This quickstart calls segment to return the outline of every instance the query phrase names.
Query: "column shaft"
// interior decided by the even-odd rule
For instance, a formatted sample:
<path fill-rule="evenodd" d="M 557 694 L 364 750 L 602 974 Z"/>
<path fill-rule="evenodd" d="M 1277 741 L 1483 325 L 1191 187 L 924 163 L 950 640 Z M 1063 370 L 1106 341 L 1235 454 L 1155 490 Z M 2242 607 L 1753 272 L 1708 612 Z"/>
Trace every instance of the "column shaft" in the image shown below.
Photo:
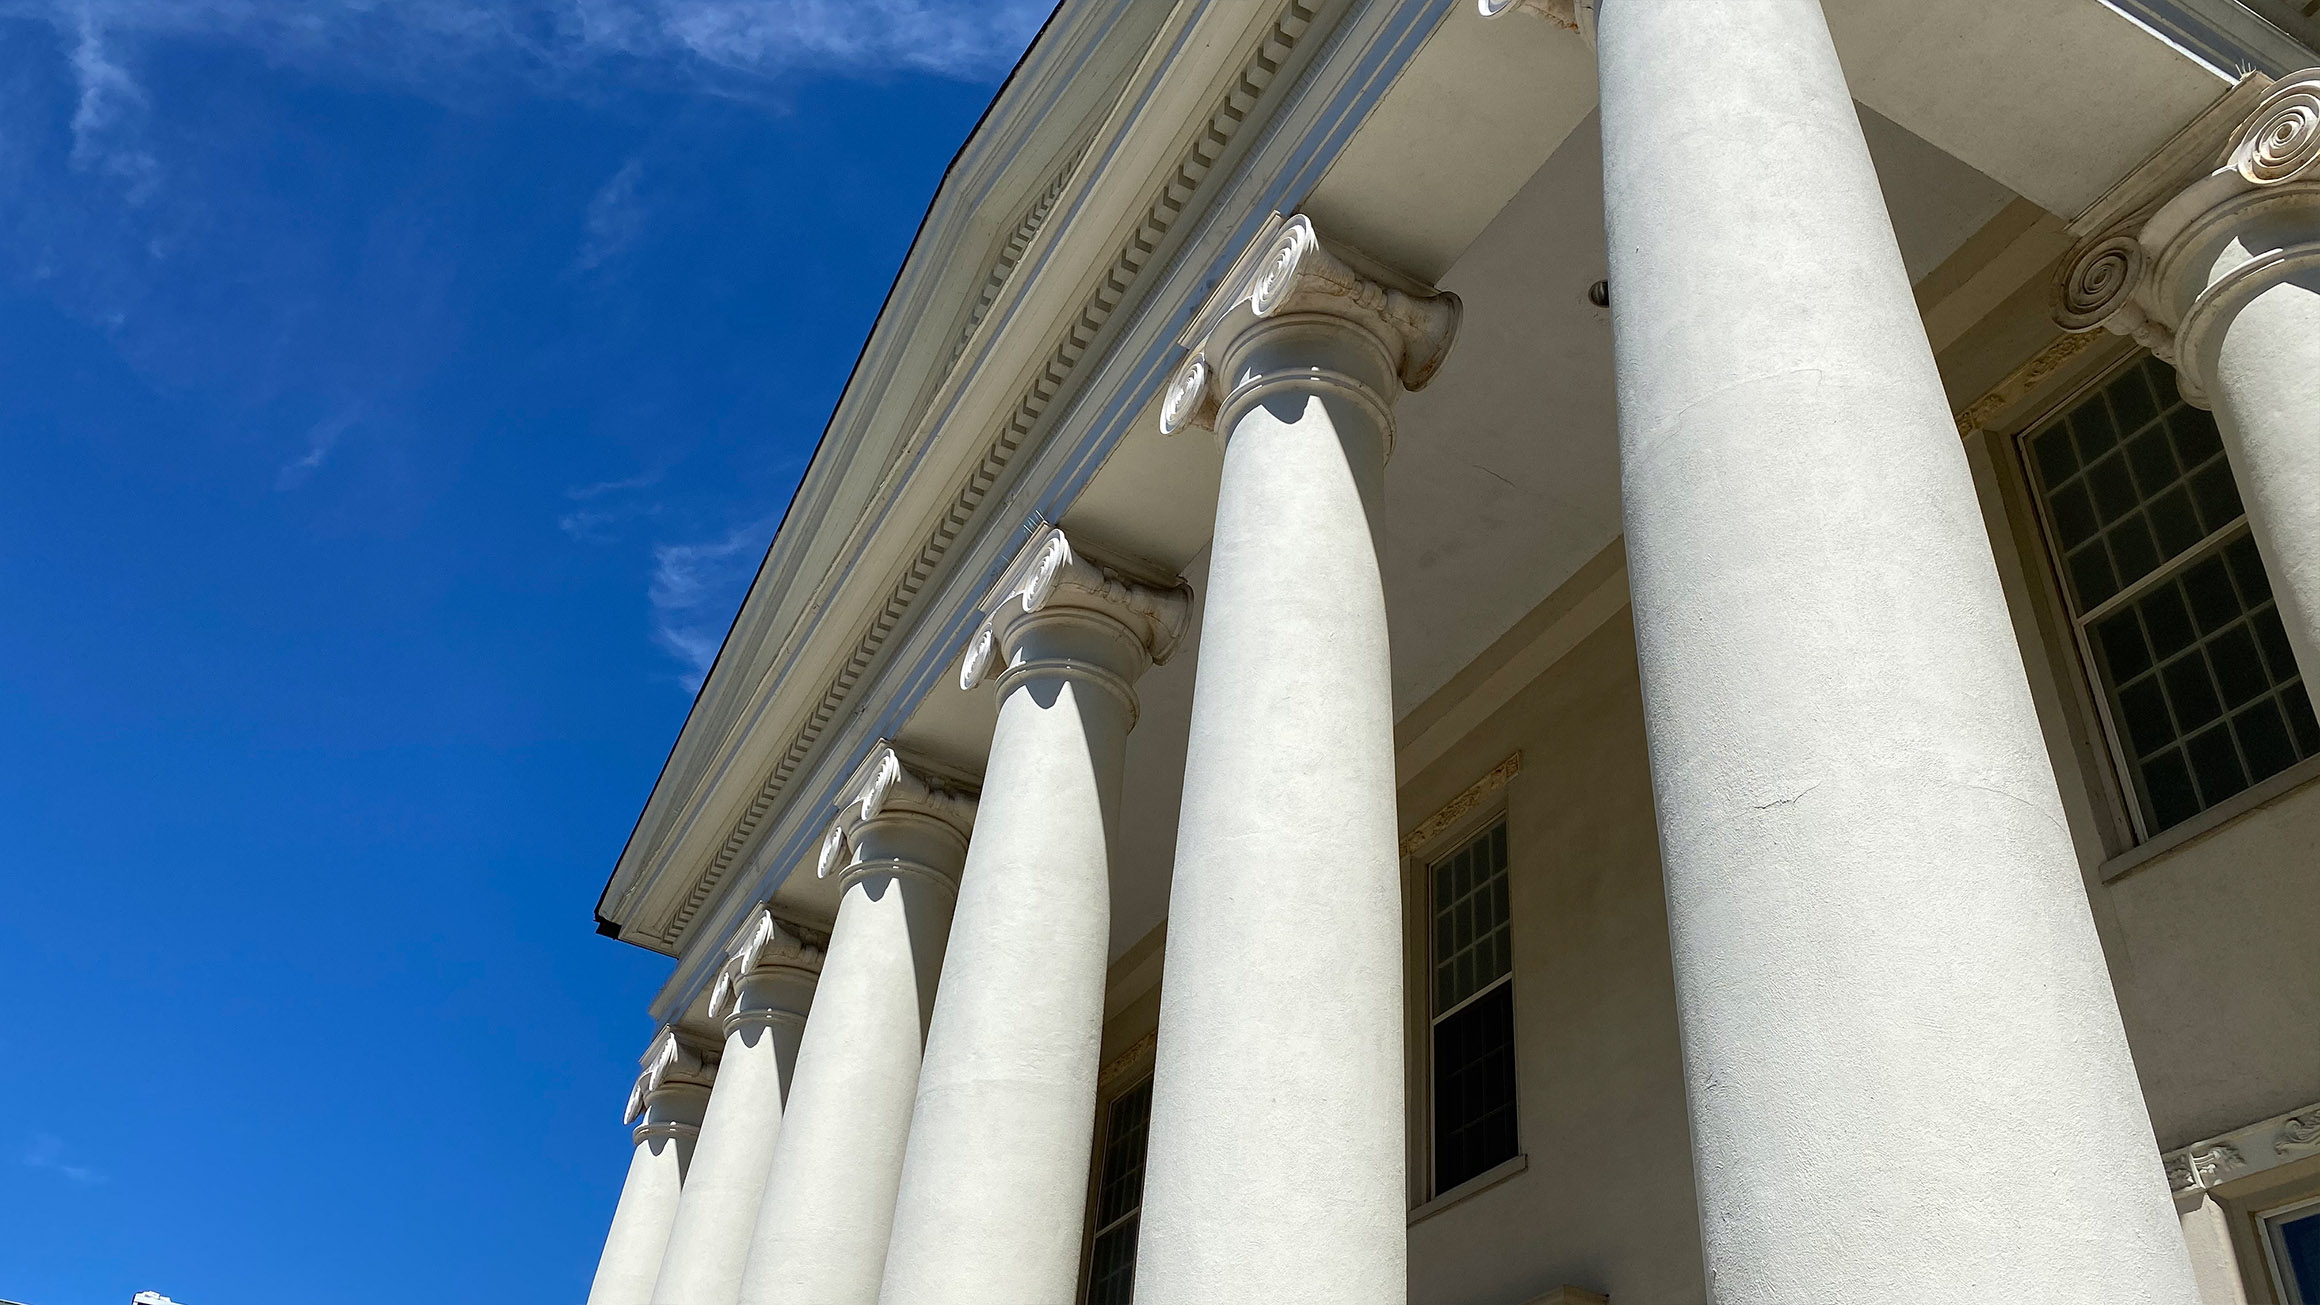
<path fill-rule="evenodd" d="M 960 684 L 971 691 L 1002 661 L 1000 709 L 921 1074 L 881 1299 L 883 1305 L 1069 1305 L 1076 1297 L 1110 941 L 1110 869 L 1136 678 L 1178 639 L 1190 603 L 1186 591 L 1141 585 L 1075 554 L 1071 541 L 1052 528 L 1033 538 L 998 590 L 1004 596 L 967 651 Z"/>
<path fill-rule="evenodd" d="M 741 1305 L 872 1305 L 877 1300 L 922 1052 L 954 904 L 966 828 L 920 814 L 882 812 L 887 783 L 874 780 L 860 823 L 834 831 L 824 869 L 844 860 L 842 896 L 796 1067 L 742 1283 Z M 973 809 L 965 799 L 949 798 L 951 805 Z"/>
<path fill-rule="evenodd" d="M 2263 558 L 2307 691 L 2320 691 L 2320 266 L 2264 288 L 2224 325 L 2212 376 L 2214 411 L 2248 512 L 2251 530 Z M 2265 234 L 2320 242 L 2320 230 L 2309 224 L 2295 234 L 2264 232 L 2260 224 L 2231 249 L 2230 266 L 2245 262 L 2251 245 L 2266 245 Z"/>
<path fill-rule="evenodd" d="M 686 1082 L 640 1089 L 642 1122 L 637 1126 L 631 1161 L 586 1305 L 649 1305 L 680 1202 L 681 1191 L 710 1091 L 707 1087 Z"/>
<path fill-rule="evenodd" d="M 654 1305 L 735 1305 L 781 1127 L 785 1101 L 805 1024 L 814 978 L 810 970 L 784 967 L 740 978 L 714 1092 L 708 1104 L 652 1299 Z"/>
<path fill-rule="evenodd" d="M 921 1075 L 881 1302 L 890 1305 L 1068 1305 L 1074 1299 L 1092 1134 L 1109 937 L 1109 842 L 1116 820 L 1128 719 L 1124 702 L 1102 690 L 1054 676 L 1015 684 L 1002 703 Z"/>
<path fill-rule="evenodd" d="M 2193 1286 L 2152 1154 L 2152 1138 L 1976 499 L 1835 51 L 1816 0 L 1604 0 L 1596 6 L 1625 519 L 1708 1275 L 1721 1305 L 1806 1301 L 1940 1302 L 1985 1299 L 2186 1303 Z"/>
<path fill-rule="evenodd" d="M 1275 1301 L 1398 1302 L 1406 1293 L 1402 949 L 1387 624 L 1374 535 L 1390 432 L 1382 395 L 1398 392 L 1391 363 L 1375 341 L 1331 318 L 1294 313 L 1250 328 L 1217 368 L 1228 385 L 1253 380 L 1261 388 L 1238 405 L 1228 397 L 1219 428 L 1228 431 L 1206 598 L 1172 890 L 1136 1291 L 1140 1305 Z"/>

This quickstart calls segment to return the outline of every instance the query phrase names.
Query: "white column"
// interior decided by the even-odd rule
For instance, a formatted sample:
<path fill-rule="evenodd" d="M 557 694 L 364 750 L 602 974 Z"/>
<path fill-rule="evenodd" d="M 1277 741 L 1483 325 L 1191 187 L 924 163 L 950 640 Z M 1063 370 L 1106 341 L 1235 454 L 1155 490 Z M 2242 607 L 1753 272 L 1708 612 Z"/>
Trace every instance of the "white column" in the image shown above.
<path fill-rule="evenodd" d="M 712 1070 L 665 1029 L 643 1059 L 643 1070 L 630 1095 L 625 1119 L 636 1123 L 631 1161 L 586 1305 L 649 1305 L 703 1115 L 711 1095 Z"/>
<path fill-rule="evenodd" d="M 2273 87 L 2233 137 L 2227 164 L 2172 198 L 2136 230 L 2096 239 L 2078 251 L 2064 283 L 2060 320 L 2074 330 L 2103 326 L 2136 337 L 2176 363 L 2185 399 L 2213 409 L 2305 685 L 2320 685 L 2320 235 L 2320 68 L 2291 75 Z"/>
<path fill-rule="evenodd" d="M 1110 937 L 1109 873 L 1127 736 L 1137 716 L 1133 682 L 1181 637 L 1190 597 L 1181 587 L 1143 583 L 1079 555 L 1062 532 L 1049 528 L 1035 537 L 1000 586 L 998 606 L 970 644 L 960 679 L 967 690 L 996 675 L 1001 704 L 922 1068 L 880 1301 L 885 1305 L 1069 1305 L 1075 1298 L 1086 1200 Z"/>
<path fill-rule="evenodd" d="M 841 900 L 794 1076 L 742 1282 L 741 1305 L 870 1305 L 877 1300 L 924 1042 L 974 811 L 974 799 L 905 765 L 890 747 L 880 744 L 848 787 L 850 799 L 824 843 L 818 874 L 841 879 Z"/>
<path fill-rule="evenodd" d="M 1394 396 L 1429 379 L 1456 327 L 1456 301 L 1415 286 L 1387 286 L 1321 246 L 1301 215 L 1273 234 L 1251 279 L 1227 282 L 1200 320 L 1214 320 L 1205 344 L 1168 393 L 1163 427 L 1209 424 L 1226 436 L 1173 881 L 1136 1288 L 1139 1305 L 1208 1305 L 1221 1301 L 1401 1302 L 1407 1289 L 1402 947 L 1387 629 L 1375 538 Z"/>
<path fill-rule="evenodd" d="M 715 1089 L 706 1110 L 652 1298 L 654 1305 L 735 1305 L 781 1125 L 784 1105 L 822 959 L 820 949 L 803 942 L 761 907 L 743 943 L 721 973 L 711 999 L 711 1017 L 722 1017 L 726 1036 Z"/>
<path fill-rule="evenodd" d="M 1708 1279 L 1719 1305 L 1994 1300 L 2189 1304 L 2194 1291 L 1980 511 L 1837 57 L 1817 0 L 1600 0 L 1595 4 L 1625 523 Z"/>

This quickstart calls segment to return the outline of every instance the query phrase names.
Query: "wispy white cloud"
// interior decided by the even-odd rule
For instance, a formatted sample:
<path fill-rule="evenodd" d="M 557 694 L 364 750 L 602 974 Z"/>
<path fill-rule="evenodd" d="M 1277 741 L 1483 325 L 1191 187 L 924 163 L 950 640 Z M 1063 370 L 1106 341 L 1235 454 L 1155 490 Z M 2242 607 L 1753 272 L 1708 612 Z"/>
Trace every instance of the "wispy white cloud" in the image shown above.
<path fill-rule="evenodd" d="M 625 250 L 639 238 L 645 228 L 646 210 L 638 192 L 642 174 L 642 159 L 632 157 L 595 193 L 586 209 L 583 241 L 575 262 L 578 271 L 593 270 Z"/>
<path fill-rule="evenodd" d="M 765 547 L 771 522 L 758 520 L 720 538 L 700 543 L 655 545 L 653 552 L 655 565 L 648 593 L 653 615 L 655 640 L 683 665 L 687 690 L 697 692 L 709 671 Z"/>
<path fill-rule="evenodd" d="M 660 502 L 636 496 L 636 492 L 659 484 L 664 472 L 656 468 L 631 477 L 566 487 L 565 497 L 577 506 L 558 517 L 558 528 L 574 540 L 589 543 L 606 543 L 616 535 L 610 528 L 620 523 L 658 515 L 661 509 Z"/>
<path fill-rule="evenodd" d="M 70 1163 L 66 1160 L 67 1148 L 62 1139 L 46 1133 L 34 1133 L 22 1159 L 22 1165 L 27 1168 L 54 1172 L 76 1186 L 96 1186 L 108 1181 L 107 1176 L 91 1167 Z"/>
<path fill-rule="evenodd" d="M 71 123 L 72 145 L 69 160 L 74 170 L 108 175 L 122 186 L 126 201 L 133 207 L 145 203 L 160 184 L 161 164 L 143 142 L 148 103 L 145 93 L 124 66 L 108 54 L 104 30 L 89 10 L 83 8 L 78 16 L 70 58 L 79 93 Z"/>
<path fill-rule="evenodd" d="M 586 75 L 730 74 L 747 81 L 803 70 L 870 71 L 905 69 L 973 77 L 1004 67 L 1017 56 L 1052 6 L 1042 0 L 309 0 L 301 4 L 256 0 L 0 0 L 0 17 L 41 18 L 76 39 L 85 31 L 100 34 L 90 52 L 111 68 L 103 38 L 192 36 L 236 40 L 283 64 L 337 66 L 423 90 L 442 89 L 447 71 L 519 72 L 533 79 L 567 83 Z"/>
<path fill-rule="evenodd" d="M 361 405 L 353 405 L 316 424 L 307 431 L 307 449 L 302 455 L 283 465 L 277 473 L 274 487 L 278 492 L 292 490 L 305 483 L 325 463 L 344 435 L 359 419 L 362 413 Z"/>
<path fill-rule="evenodd" d="M 574 502 L 585 502 L 605 496 L 655 486 L 660 482 L 665 473 L 663 469 L 655 468 L 630 477 L 567 487 L 564 495 Z"/>

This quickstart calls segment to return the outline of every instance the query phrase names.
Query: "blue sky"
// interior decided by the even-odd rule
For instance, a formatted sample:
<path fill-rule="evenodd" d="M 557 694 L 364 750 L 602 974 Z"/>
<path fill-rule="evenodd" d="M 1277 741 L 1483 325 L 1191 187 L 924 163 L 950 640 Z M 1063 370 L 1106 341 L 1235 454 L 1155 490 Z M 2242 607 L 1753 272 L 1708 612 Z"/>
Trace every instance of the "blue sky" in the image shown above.
<path fill-rule="evenodd" d="M 1045 12 L 1036 2 L 942 6 L 930 0 L 0 0 L 0 1064 L 0 1297 L 44 1305 L 118 1305 L 145 1289 L 197 1305 L 580 1301 L 627 1158 L 621 1108 L 666 960 L 594 936 L 589 911 L 821 428 L 943 167 Z"/>

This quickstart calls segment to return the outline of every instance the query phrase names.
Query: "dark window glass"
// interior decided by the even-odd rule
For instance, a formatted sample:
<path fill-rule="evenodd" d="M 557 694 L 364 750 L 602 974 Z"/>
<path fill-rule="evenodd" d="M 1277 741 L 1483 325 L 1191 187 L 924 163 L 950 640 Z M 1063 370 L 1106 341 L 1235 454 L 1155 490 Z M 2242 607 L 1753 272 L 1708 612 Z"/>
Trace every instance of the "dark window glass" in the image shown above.
<path fill-rule="evenodd" d="M 2271 1225 L 2273 1250 L 2281 1278 L 2290 1291 L 2290 1301 L 2297 1305 L 2320 1305 L 2320 1208 L 2277 1219 Z"/>
<path fill-rule="evenodd" d="M 1516 1110 L 1513 1054 L 1511 984 L 1501 983 L 1435 1025 L 1434 1048 L 1435 1148 L 1435 1188 L 1443 1192 L 1511 1158 L 1516 1152 Z"/>
<path fill-rule="evenodd" d="M 1151 1096 L 1151 1080 L 1147 1080 L 1115 1098 L 1107 1113 L 1095 1212 L 1096 1232 L 1092 1249 L 1086 1298 L 1088 1305 L 1131 1305 Z"/>
<path fill-rule="evenodd" d="M 2319 752 L 2320 732 L 2252 537 L 2218 430 L 2209 414 L 2182 402 L 2170 367 L 2146 357 L 2053 423 L 2029 433 L 2027 459 L 2060 549 L 2069 602 L 2095 654 L 2091 660 L 2131 774 L 2147 834 L 2155 834 Z"/>
<path fill-rule="evenodd" d="M 1500 823 L 1434 864 L 1431 871 L 1435 945 L 1432 1047 L 1434 1135 L 1434 1191 L 1443 1192 L 1515 1156 L 1517 1148 L 1506 826 Z"/>

